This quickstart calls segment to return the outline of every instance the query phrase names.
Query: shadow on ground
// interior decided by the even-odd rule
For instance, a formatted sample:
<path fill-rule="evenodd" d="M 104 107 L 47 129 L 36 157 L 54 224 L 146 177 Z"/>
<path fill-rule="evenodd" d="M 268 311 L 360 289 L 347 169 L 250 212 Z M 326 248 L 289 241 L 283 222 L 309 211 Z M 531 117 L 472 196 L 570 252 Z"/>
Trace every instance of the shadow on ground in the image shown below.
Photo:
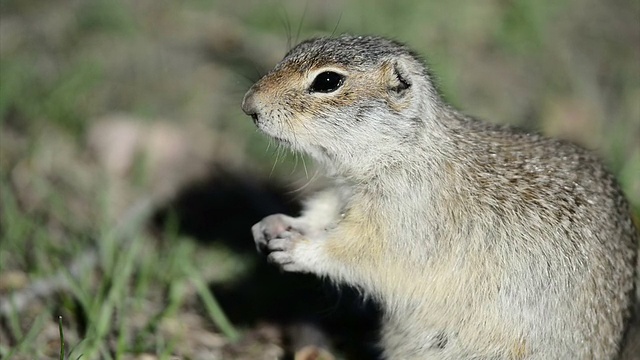
<path fill-rule="evenodd" d="M 220 242 L 229 248 L 251 258 L 257 264 L 249 274 L 228 284 L 212 286 L 212 290 L 224 311 L 234 324 L 250 328 L 264 322 L 272 323 L 285 329 L 300 323 L 310 323 L 322 331 L 330 340 L 334 348 L 350 359 L 378 359 L 379 355 L 374 345 L 378 331 L 379 313 L 374 304 L 364 302 L 354 289 L 336 286 L 310 275 L 280 273 L 278 269 L 268 264 L 263 256 L 257 254 L 250 231 L 251 226 L 266 216 L 275 213 L 297 214 L 299 208 L 296 200 L 284 189 L 272 183 L 262 182 L 249 182 L 239 176 L 218 173 L 207 180 L 184 190 L 169 207 L 159 211 L 155 217 L 155 224 L 162 227 L 170 211 L 177 218 L 180 232 L 194 238 L 203 243 Z M 292 340 L 285 338 L 285 342 Z"/>

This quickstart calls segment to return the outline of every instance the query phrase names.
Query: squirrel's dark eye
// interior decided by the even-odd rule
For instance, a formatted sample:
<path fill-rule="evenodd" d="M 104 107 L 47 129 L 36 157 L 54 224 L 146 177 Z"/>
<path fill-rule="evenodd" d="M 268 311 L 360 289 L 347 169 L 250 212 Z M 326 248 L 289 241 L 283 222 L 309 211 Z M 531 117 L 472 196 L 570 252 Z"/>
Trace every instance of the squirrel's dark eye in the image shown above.
<path fill-rule="evenodd" d="M 335 72 L 330 71 L 326 71 L 317 75 L 310 87 L 310 92 L 330 93 L 336 90 L 341 87 L 344 82 L 345 77 L 342 75 Z"/>

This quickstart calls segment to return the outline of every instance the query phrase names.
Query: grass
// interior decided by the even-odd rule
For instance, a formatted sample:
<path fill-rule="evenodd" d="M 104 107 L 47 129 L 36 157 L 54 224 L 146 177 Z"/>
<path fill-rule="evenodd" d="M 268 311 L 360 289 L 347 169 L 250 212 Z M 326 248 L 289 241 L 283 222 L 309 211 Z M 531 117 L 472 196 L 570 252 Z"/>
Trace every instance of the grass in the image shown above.
<path fill-rule="evenodd" d="M 62 316 L 59 316 L 58 321 L 59 319 L 59 324 L 60 344 L 60 354 L 59 358 L 60 360 L 64 360 L 65 358 L 65 352 L 64 333 L 62 323 Z"/>
<path fill-rule="evenodd" d="M 174 343 L 155 336 L 162 321 L 178 316 L 187 295 L 195 292 L 205 306 L 207 316 L 231 342 L 238 338 L 238 333 L 228 321 L 210 293 L 205 281 L 195 268 L 207 268 L 203 261 L 208 262 L 220 256 L 221 250 L 196 248 L 192 241 L 172 235 L 164 235 L 164 240 L 170 243 L 158 249 L 144 231 L 144 222 L 148 220 L 148 213 L 136 219 L 126 219 L 132 223 L 118 233 L 108 228 L 96 241 L 99 246 L 98 268 L 92 271 L 87 265 L 80 275 L 65 272 L 64 277 L 68 285 L 63 293 L 58 295 L 61 299 L 51 299 L 57 309 L 39 314 L 27 328 L 27 333 L 23 333 L 24 321 L 18 312 L 12 313 L 8 319 L 17 343 L 7 356 L 15 354 L 32 354 L 41 357 L 51 357 L 55 349 L 43 349 L 36 338 L 47 318 L 54 317 L 54 312 L 63 313 L 67 323 L 84 322 L 85 328 L 80 339 L 76 333 L 74 344 L 69 344 L 68 358 L 120 358 L 126 353 L 139 353 L 150 352 L 166 358 L 172 353 Z M 49 252 L 43 244 L 33 249 L 37 258 L 48 256 L 40 252 Z M 156 303 L 157 309 L 147 314 L 148 309 L 144 309 L 146 303 Z M 58 264 L 57 269 L 65 269 L 65 264 Z M 140 329 L 144 331 L 134 333 L 132 329 Z M 136 318 L 141 314 L 147 315 L 142 319 Z M 91 257 L 90 251 L 84 256 Z M 160 294 L 167 294 L 166 298 Z"/>
<path fill-rule="evenodd" d="M 288 43 L 314 35 L 348 32 L 385 34 L 405 41 L 429 58 L 446 98 L 467 112 L 496 122 L 511 123 L 574 140 L 596 151 L 609 164 L 632 203 L 636 218 L 640 218 L 640 105 L 640 74 L 638 40 L 640 10 L 635 2 L 620 1 L 608 6 L 594 0 L 564 0 L 560 2 L 525 0 L 478 5 L 473 2 L 397 2 L 353 0 L 340 5 L 321 2 L 221 2 L 196 0 L 179 2 L 129 2 L 125 1 L 67 2 L 62 7 L 34 1 L 0 1 L 0 167 L 0 301 L 27 290 L 34 298 L 18 310 L 0 316 L 0 358 L 119 359 L 151 354 L 158 358 L 196 358 L 205 354 L 222 358 L 252 358 L 237 348 L 268 348 L 251 336 L 259 325 L 234 323 L 212 289 L 214 285 L 227 286 L 255 269 L 257 260 L 236 248 L 241 237 L 218 241 L 223 235 L 215 233 L 189 233 L 179 214 L 172 213 L 176 195 L 201 177 L 191 176 L 193 165 L 241 175 L 249 190 L 262 189 L 263 184 L 280 181 L 289 184 L 306 177 L 302 163 L 293 170 L 296 157 L 286 156 L 273 168 L 273 151 L 265 152 L 268 144 L 241 112 L 238 105 L 247 86 L 281 57 Z M 155 152 L 166 157 L 147 157 L 139 151 L 126 155 L 126 137 L 106 141 L 109 151 L 102 151 L 91 135 L 102 116 L 114 114 L 137 117 L 138 135 L 150 147 L 169 143 L 188 150 L 187 160 L 171 162 L 172 152 Z M 206 229 L 217 226 L 228 230 L 247 219 L 223 217 L 236 203 L 222 201 L 218 195 L 200 201 L 221 204 L 223 210 L 215 215 L 199 214 Z M 191 140 L 186 144 L 158 130 L 167 126 Z M 37 296 L 33 286 L 56 288 Z M 159 210 L 169 214 L 162 223 L 155 220 Z"/>

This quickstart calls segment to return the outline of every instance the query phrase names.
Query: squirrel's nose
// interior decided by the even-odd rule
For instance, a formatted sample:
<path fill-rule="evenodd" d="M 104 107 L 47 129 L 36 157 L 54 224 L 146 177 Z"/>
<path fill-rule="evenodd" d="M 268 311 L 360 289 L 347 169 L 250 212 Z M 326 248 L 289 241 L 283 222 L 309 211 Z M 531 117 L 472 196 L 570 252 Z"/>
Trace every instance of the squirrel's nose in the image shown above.
<path fill-rule="evenodd" d="M 248 90 L 243 99 L 242 104 L 242 109 L 244 113 L 252 117 L 253 121 L 256 122 L 258 121 L 258 111 L 256 102 L 255 91 L 252 86 L 252 88 Z"/>

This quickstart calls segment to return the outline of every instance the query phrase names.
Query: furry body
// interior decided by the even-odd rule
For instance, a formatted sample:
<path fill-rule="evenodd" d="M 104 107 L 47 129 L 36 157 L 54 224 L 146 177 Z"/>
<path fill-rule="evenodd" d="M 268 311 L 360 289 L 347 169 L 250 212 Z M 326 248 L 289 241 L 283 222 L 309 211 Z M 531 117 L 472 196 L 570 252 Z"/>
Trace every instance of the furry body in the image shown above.
<path fill-rule="evenodd" d="M 481 122 L 464 116 L 441 100 L 421 60 L 404 45 L 378 37 L 345 37 L 312 39 L 297 46 L 269 73 L 250 89 L 243 102 L 243 109 L 263 132 L 317 159 L 335 185 L 309 199 L 300 218 L 272 215 L 252 228 L 258 247 L 269 253 L 269 259 L 287 271 L 307 272 L 356 286 L 380 301 L 386 314 L 381 342 L 388 359 L 613 359 L 619 351 L 632 306 L 637 252 L 637 232 L 631 220 L 628 206 L 614 178 L 593 155 L 572 144 Z"/>

